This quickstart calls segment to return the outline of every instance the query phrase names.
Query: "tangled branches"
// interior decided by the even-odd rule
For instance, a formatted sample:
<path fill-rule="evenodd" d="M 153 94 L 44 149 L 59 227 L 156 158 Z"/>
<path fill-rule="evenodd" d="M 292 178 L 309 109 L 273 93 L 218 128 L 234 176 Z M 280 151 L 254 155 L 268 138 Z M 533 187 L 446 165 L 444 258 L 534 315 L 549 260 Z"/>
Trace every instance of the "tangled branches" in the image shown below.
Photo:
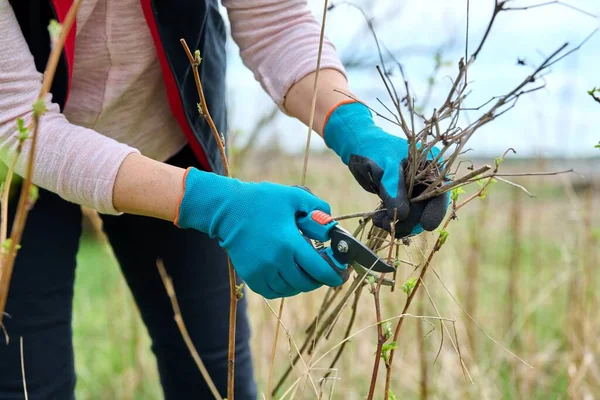
<path fill-rule="evenodd" d="M 423 258 L 424 262 L 419 265 L 399 259 L 400 247 L 410 245 L 410 238 L 399 241 L 389 232 L 373 225 L 370 220 L 374 212 L 357 213 L 338 217 L 338 219 L 361 217 L 355 236 L 366 234 L 366 244 L 372 250 L 385 253 L 388 263 L 396 265 L 409 264 L 417 276 L 401 285 L 407 297 L 395 328 L 381 316 L 380 289 L 389 285 L 394 291 L 397 276 L 390 279 L 383 274 L 377 275 L 357 265 L 353 266 L 357 276 L 347 288 L 329 288 L 318 312 L 306 330 L 306 338 L 298 354 L 273 389 L 273 395 L 282 387 L 302 353 L 313 354 L 319 343 L 329 338 L 344 310 L 351 309 L 344 335 L 348 338 L 354 324 L 360 297 L 366 287 L 374 296 L 378 335 L 374 366 L 367 399 L 373 399 L 381 359 L 386 369 L 384 399 L 390 398 L 393 361 L 403 322 L 417 291 L 424 286 L 424 278 L 434 258 L 448 239 L 448 226 L 457 216 L 457 212 L 470 202 L 485 195 L 491 183 L 497 181 L 514 186 L 533 196 L 526 188 L 507 179 L 516 176 L 535 176 L 567 173 L 573 170 L 530 173 L 504 173 L 499 169 L 503 160 L 514 149 L 509 149 L 488 165 L 476 166 L 461 158 L 468 150 L 467 145 L 479 129 L 513 109 L 522 97 L 545 88 L 545 78 L 552 66 L 582 47 L 599 29 L 592 31 L 581 43 L 573 47 L 566 42 L 547 56 L 514 86 L 476 107 L 467 108 L 464 103 L 471 93 L 467 74 L 475 64 L 488 39 L 500 13 L 522 11 L 554 4 L 565 6 L 586 15 L 592 15 L 560 1 L 554 1 L 522 7 L 512 7 L 512 0 L 495 0 L 492 14 L 481 39 L 469 54 L 469 27 L 467 23 L 464 56 L 456 63 L 457 69 L 449 89 L 442 102 L 427 116 L 417 104 L 416 98 L 401 63 L 380 43 L 372 23 L 361 10 L 377 45 L 380 64 L 376 68 L 391 103 L 389 107 L 378 99 L 386 111 L 382 113 L 364 104 L 376 115 L 395 125 L 408 140 L 409 150 L 405 178 L 411 203 L 420 202 L 448 192 L 452 201 L 451 211 L 437 233 L 434 245 Z M 442 332 L 446 332 L 457 354 L 466 379 L 471 378 L 461 356 L 455 333 L 453 339 L 444 319 L 438 314 Z M 330 364 L 326 379 L 340 358 L 346 346 L 345 340 L 338 348 Z M 462 187 L 478 182 L 479 188 L 472 194 L 461 200 Z M 461 117 L 466 111 L 479 111 L 478 119 L 464 124 Z M 402 79 L 402 90 L 398 90 L 392 80 L 392 70 L 398 70 Z M 386 61 L 395 63 L 391 69 L 386 66 Z M 471 164 L 465 170 L 460 166 L 466 162 Z M 342 2 L 355 8 L 354 4 Z M 467 22 L 469 9 L 467 0 Z"/>

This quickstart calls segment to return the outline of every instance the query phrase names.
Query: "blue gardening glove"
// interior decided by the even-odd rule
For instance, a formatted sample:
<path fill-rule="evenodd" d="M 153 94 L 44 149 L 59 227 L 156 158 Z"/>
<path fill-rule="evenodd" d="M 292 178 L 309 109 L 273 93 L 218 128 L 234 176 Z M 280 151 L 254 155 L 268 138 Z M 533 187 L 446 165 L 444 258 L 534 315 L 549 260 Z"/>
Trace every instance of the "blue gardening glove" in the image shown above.
<path fill-rule="evenodd" d="M 341 103 L 332 110 L 324 126 L 324 138 L 327 145 L 340 156 L 358 182 L 365 190 L 379 195 L 386 210 L 375 214 L 372 219 L 375 225 L 388 231 L 392 230 L 390 224 L 396 214 L 395 236 L 399 238 L 420 233 L 424 230 L 431 231 L 437 228 L 445 216 L 449 202 L 449 196 L 444 194 L 422 202 L 410 203 L 407 194 L 407 183 L 405 177 L 409 145 L 407 140 L 387 133 L 374 124 L 370 110 L 363 104 L 355 101 Z M 413 198 L 425 189 L 425 185 L 417 185 L 413 190 Z M 433 159 L 440 151 L 435 147 L 428 158 Z"/>
<path fill-rule="evenodd" d="M 184 190 L 175 224 L 182 228 L 192 228 L 208 234 L 212 238 L 218 238 L 221 246 L 226 249 L 238 274 L 252 290 L 269 299 L 291 296 L 317 289 L 323 285 L 340 286 L 346 278 L 347 270 L 334 269 L 299 231 L 296 219 L 314 210 L 319 210 L 330 213 L 330 205 L 309 192 L 298 187 L 293 187 L 264 182 L 258 183 L 246 183 L 239 180 L 201 171 L 190 167 L 185 176 Z"/>

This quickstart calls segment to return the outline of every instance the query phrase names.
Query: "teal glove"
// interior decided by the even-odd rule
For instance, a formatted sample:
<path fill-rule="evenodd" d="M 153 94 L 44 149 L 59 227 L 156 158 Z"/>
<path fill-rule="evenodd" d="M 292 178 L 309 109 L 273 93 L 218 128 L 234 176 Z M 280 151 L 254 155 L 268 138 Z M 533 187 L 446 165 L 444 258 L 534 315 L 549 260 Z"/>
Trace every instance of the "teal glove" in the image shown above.
<path fill-rule="evenodd" d="M 208 234 L 212 238 L 218 238 L 221 246 L 226 249 L 238 274 L 252 290 L 269 299 L 291 296 L 317 289 L 323 285 L 338 286 L 342 284 L 345 271 L 335 270 L 303 236 L 296 223 L 297 217 L 306 215 L 315 209 L 330 213 L 329 205 L 309 192 L 300 188 L 267 183 L 249 183 L 189 168 L 186 174 L 184 192 L 175 224 L 182 228 L 192 228 Z"/>
<path fill-rule="evenodd" d="M 407 163 L 409 145 L 407 140 L 387 133 L 374 124 L 370 111 L 364 104 L 354 101 L 340 103 L 331 111 L 323 129 L 325 142 L 346 164 L 357 181 L 365 190 L 379 195 L 386 210 L 374 215 L 372 220 L 376 226 L 391 231 L 390 224 L 396 214 L 395 236 L 398 238 L 420 233 L 424 230 L 431 231 L 437 228 L 445 216 L 449 202 L 449 196 L 444 194 L 422 202 L 410 203 L 407 194 L 407 186 L 405 182 L 405 170 Z M 425 185 L 416 185 L 413 191 L 414 198 L 425 189 Z M 427 159 L 432 159 L 439 153 L 439 149 L 433 148 Z"/>

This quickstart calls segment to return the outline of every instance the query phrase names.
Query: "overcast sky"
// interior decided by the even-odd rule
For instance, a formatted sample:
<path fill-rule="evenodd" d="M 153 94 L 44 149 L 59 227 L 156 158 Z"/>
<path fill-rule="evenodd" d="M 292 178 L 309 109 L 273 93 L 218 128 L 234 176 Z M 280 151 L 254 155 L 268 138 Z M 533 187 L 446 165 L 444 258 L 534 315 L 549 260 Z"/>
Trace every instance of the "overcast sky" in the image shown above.
<path fill-rule="evenodd" d="M 586 92 L 594 86 L 600 87 L 600 31 L 584 45 L 582 49 L 553 67 L 546 79 L 547 88 L 520 100 L 516 108 L 480 130 L 469 144 L 480 155 L 494 155 L 502 152 L 508 147 L 514 147 L 520 155 L 573 156 L 597 155 L 598 150 L 593 148 L 600 140 L 600 106 Z M 526 11 L 515 11 L 502 13 L 475 65 L 469 72 L 471 94 L 466 103 L 469 107 L 477 106 L 493 96 L 505 93 L 526 76 L 542 59 L 566 42 L 575 47 L 600 25 L 600 20 L 560 5 L 555 4 Z M 365 10 L 373 20 L 381 40 L 403 65 L 416 95 L 423 98 L 433 66 L 436 48 L 442 50 L 444 60 L 452 63 L 440 71 L 430 107 L 440 104 L 449 87 L 449 76 L 456 76 L 458 59 L 464 54 L 466 18 L 466 0 L 383 0 L 371 2 Z M 349 77 L 352 90 L 364 100 L 376 106 L 376 98 L 386 99 L 385 90 L 375 69 L 374 43 L 365 32 L 365 20 L 357 10 L 339 3 L 328 15 L 326 33 L 343 60 L 358 59 L 373 63 L 371 67 L 351 71 Z M 230 41 L 230 65 L 228 71 L 230 107 L 232 129 L 250 129 L 254 121 L 271 108 L 273 103 L 239 59 L 237 46 Z M 281 114 L 269 133 L 277 131 L 282 137 L 282 142 L 289 151 L 302 151 L 306 137 L 306 128 L 298 122 Z M 494 0 L 470 0 L 470 49 L 480 41 L 493 9 Z M 595 15 L 600 15 L 600 0 L 569 0 L 570 4 Z M 322 1 L 309 1 L 309 5 L 317 19 L 321 18 Z M 513 0 L 512 7 L 539 4 L 547 0 Z M 313 142 L 315 148 L 323 148 L 322 140 L 315 135 Z M 382 120 L 380 124 L 394 134 L 401 134 Z M 529 66 L 517 66 L 517 58 L 524 59 Z"/>

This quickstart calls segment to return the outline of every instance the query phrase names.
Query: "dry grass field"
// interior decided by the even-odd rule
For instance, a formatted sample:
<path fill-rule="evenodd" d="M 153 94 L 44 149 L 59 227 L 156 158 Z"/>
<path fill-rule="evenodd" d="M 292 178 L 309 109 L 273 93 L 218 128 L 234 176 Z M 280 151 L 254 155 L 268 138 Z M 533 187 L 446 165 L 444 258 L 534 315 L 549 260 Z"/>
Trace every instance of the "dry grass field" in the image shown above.
<path fill-rule="evenodd" d="M 445 323 L 453 337 L 443 334 L 439 321 L 409 318 L 398 343 L 392 387 L 397 399 L 591 399 L 600 397 L 600 310 L 598 304 L 600 245 L 600 186 L 591 184 L 598 178 L 600 159 L 572 161 L 585 175 L 585 180 L 574 174 L 560 177 L 528 178 L 519 181 L 538 197 L 534 199 L 519 190 L 496 182 L 485 199 L 472 202 L 450 226 L 448 242 L 436 256 L 418 300 L 411 309 L 412 314 L 438 317 L 433 304 L 442 316 L 456 321 Z M 80 249 L 76 288 L 74 329 L 78 378 L 78 399 L 161 399 L 160 389 L 149 340 L 109 248 L 88 222 Z M 307 186 L 330 203 L 335 215 L 374 209 L 378 200 L 361 190 L 343 165 L 329 155 L 311 155 Z M 376 331 L 372 327 L 353 337 L 331 378 L 325 382 L 323 398 L 363 399 L 368 389 L 376 345 Z M 289 364 L 291 340 L 301 345 L 306 326 L 315 315 L 326 289 L 288 299 L 283 320 L 291 335 L 288 341 L 282 330 L 276 360 L 275 381 Z M 261 297 L 248 292 L 253 330 L 253 349 L 259 388 L 265 389 L 276 319 Z M 296 157 L 265 154 L 248 159 L 236 172 L 238 177 L 296 184 L 300 181 L 301 160 Z M 374 302 L 367 290 L 362 295 L 352 333 L 375 323 Z M 381 292 L 384 319 L 400 314 L 407 294 L 399 290 Z M 505 169 L 517 171 L 548 170 L 572 166 L 567 162 L 506 161 Z M 406 249 L 404 257 L 417 265 L 425 248 L 433 242 L 433 234 L 423 234 Z M 315 359 L 341 341 L 349 313 L 347 309 L 330 338 L 317 346 Z M 302 382 L 294 398 L 312 399 L 317 397 L 310 385 Z M 310 371 L 315 380 L 324 375 L 331 359 L 326 357 Z M 402 265 L 397 278 L 400 283 L 414 275 L 413 267 Z M 468 373 L 463 370 L 452 342 L 457 344 Z M 285 389 L 304 371 L 299 365 Z M 350 230 L 356 226 L 356 219 L 341 223 Z M 382 369 L 378 385 L 383 383 L 385 369 Z M 376 398 L 382 398 L 383 389 L 379 386 Z M 510 355 L 509 350 L 531 366 Z M 269 302 L 275 310 L 279 301 Z M 477 325 L 463 311 L 468 310 Z"/>

